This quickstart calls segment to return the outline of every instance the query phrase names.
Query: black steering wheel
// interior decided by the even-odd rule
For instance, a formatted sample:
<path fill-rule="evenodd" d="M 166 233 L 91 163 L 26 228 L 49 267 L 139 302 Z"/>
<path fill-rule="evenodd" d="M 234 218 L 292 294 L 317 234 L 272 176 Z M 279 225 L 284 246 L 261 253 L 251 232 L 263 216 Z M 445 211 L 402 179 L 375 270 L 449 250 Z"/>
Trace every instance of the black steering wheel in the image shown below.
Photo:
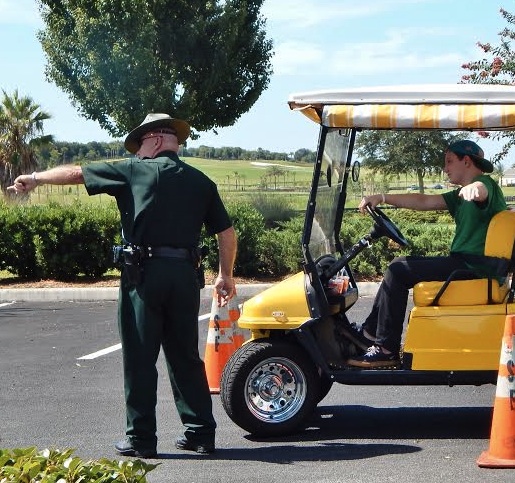
<path fill-rule="evenodd" d="M 374 228 L 371 234 L 372 238 L 376 239 L 382 236 L 386 236 L 401 246 L 407 246 L 408 242 L 394 223 L 386 216 L 382 210 L 377 207 L 373 208 L 370 204 L 366 204 L 365 208 L 370 216 L 372 217 L 375 223 Z"/>

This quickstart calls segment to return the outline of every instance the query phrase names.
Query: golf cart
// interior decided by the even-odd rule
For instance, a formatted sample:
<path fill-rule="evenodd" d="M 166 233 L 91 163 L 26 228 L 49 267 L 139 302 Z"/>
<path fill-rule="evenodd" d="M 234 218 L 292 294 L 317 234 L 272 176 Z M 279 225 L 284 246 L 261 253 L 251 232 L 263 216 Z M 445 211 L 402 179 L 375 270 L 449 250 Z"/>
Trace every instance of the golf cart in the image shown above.
<path fill-rule="evenodd" d="M 515 213 L 508 210 L 493 217 L 488 229 L 484 256 L 506 259 L 508 270 L 500 275 L 505 281 L 501 285 L 497 279 L 456 279 L 452 276 L 445 282 L 422 282 L 413 288 L 414 306 L 409 315 L 400 366 L 394 369 L 362 369 L 348 367 L 345 361 L 362 350 L 346 337 L 346 328 L 350 323 L 346 312 L 359 301 L 358 287 L 351 268 L 353 259 L 380 237 L 388 237 L 402 246 L 408 243 L 397 226 L 378 208 L 369 208 L 371 230 L 352 246 L 344 248 L 340 240 L 348 184 L 359 180 L 359 163 L 353 160 L 354 144 L 361 131 L 373 129 L 481 131 L 515 129 L 515 88 L 511 86 L 458 84 L 390 87 L 314 92 L 291 95 L 289 106 L 320 125 L 317 155 L 302 237 L 303 271 L 244 302 L 238 325 L 251 331 L 251 338 L 233 354 L 223 370 L 220 393 L 224 409 L 235 423 L 250 433 L 261 436 L 287 435 L 299 428 L 335 382 L 350 385 L 479 385 L 496 383 L 499 364 L 499 353 L 506 316 L 515 310 L 511 277 L 515 235 Z"/>

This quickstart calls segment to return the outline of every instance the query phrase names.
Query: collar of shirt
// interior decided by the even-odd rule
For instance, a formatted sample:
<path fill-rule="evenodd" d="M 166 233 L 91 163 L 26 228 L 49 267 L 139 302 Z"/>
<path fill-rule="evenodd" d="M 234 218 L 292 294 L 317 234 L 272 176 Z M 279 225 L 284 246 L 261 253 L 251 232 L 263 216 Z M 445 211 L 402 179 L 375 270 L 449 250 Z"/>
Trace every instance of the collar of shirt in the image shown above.
<path fill-rule="evenodd" d="M 167 157 L 176 161 L 180 161 L 180 160 L 177 153 L 173 151 L 169 150 L 165 150 L 160 152 L 155 155 L 154 159 L 160 157 Z"/>

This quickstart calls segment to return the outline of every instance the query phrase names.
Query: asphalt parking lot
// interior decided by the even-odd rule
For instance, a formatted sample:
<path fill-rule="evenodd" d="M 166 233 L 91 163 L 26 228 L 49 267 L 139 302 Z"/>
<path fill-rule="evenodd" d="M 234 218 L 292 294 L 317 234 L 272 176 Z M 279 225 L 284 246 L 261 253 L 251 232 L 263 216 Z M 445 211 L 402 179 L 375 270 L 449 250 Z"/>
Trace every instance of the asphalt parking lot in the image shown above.
<path fill-rule="evenodd" d="M 423 480 L 427 482 L 514 482 L 513 470 L 490 470 L 478 468 L 475 462 L 480 453 L 488 448 L 492 406 L 495 390 L 494 386 L 462 387 L 335 386 L 321 403 L 304 429 L 297 434 L 287 437 L 268 439 L 254 438 L 231 422 L 223 410 L 218 394 L 213 396 L 215 418 L 218 424 L 216 453 L 208 458 L 175 450 L 173 440 L 181 431 L 166 375 L 164 363 L 161 358 L 158 363 L 160 378 L 157 412 L 158 417 L 159 459 L 149 461 L 161 464 L 147 478 L 151 482 L 254 482 L 264 479 L 268 482 L 389 482 Z M 0 303 L 0 371 L 3 381 L 0 397 L 0 447 L 72 447 L 82 459 L 117 458 L 112 443 L 123 437 L 124 413 L 121 362 L 116 325 L 116 302 L 112 300 L 86 301 L 46 301 Z M 199 319 L 201 330 L 200 350 L 203 354 L 206 337 L 210 299 L 205 299 Z M 371 307 L 372 298 L 364 295 L 359 306 L 351 309 L 353 318 L 360 322 Z"/>

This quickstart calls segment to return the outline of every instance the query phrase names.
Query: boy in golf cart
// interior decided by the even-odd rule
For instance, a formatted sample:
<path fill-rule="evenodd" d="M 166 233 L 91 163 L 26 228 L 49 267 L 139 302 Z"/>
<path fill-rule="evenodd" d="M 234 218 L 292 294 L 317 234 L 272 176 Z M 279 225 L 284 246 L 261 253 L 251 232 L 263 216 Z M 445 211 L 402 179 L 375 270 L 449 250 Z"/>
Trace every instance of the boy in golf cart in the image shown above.
<path fill-rule="evenodd" d="M 419 210 L 448 210 L 456 223 L 456 228 L 449 256 L 427 257 L 412 256 L 395 258 L 388 267 L 378 291 L 371 312 L 361 327 L 353 327 L 350 333 L 352 340 L 367 352 L 362 356 L 348 359 L 348 365 L 365 369 L 394 367 L 400 364 L 400 347 L 409 290 L 421 281 L 445 281 L 454 270 L 471 270 L 477 277 L 498 275 L 498 265 L 491 263 L 483 256 L 487 230 L 490 221 L 495 214 L 507 208 L 502 191 L 496 182 L 486 174 L 493 171 L 493 164 L 484 158 L 483 150 L 475 143 L 469 140 L 461 140 L 450 145 L 445 152 L 444 170 L 451 183 L 462 187 L 442 194 L 429 195 L 416 193 L 404 194 L 376 194 L 364 197 L 358 207 L 364 213 L 366 205 L 376 206 L 382 202 L 400 208 Z"/>

